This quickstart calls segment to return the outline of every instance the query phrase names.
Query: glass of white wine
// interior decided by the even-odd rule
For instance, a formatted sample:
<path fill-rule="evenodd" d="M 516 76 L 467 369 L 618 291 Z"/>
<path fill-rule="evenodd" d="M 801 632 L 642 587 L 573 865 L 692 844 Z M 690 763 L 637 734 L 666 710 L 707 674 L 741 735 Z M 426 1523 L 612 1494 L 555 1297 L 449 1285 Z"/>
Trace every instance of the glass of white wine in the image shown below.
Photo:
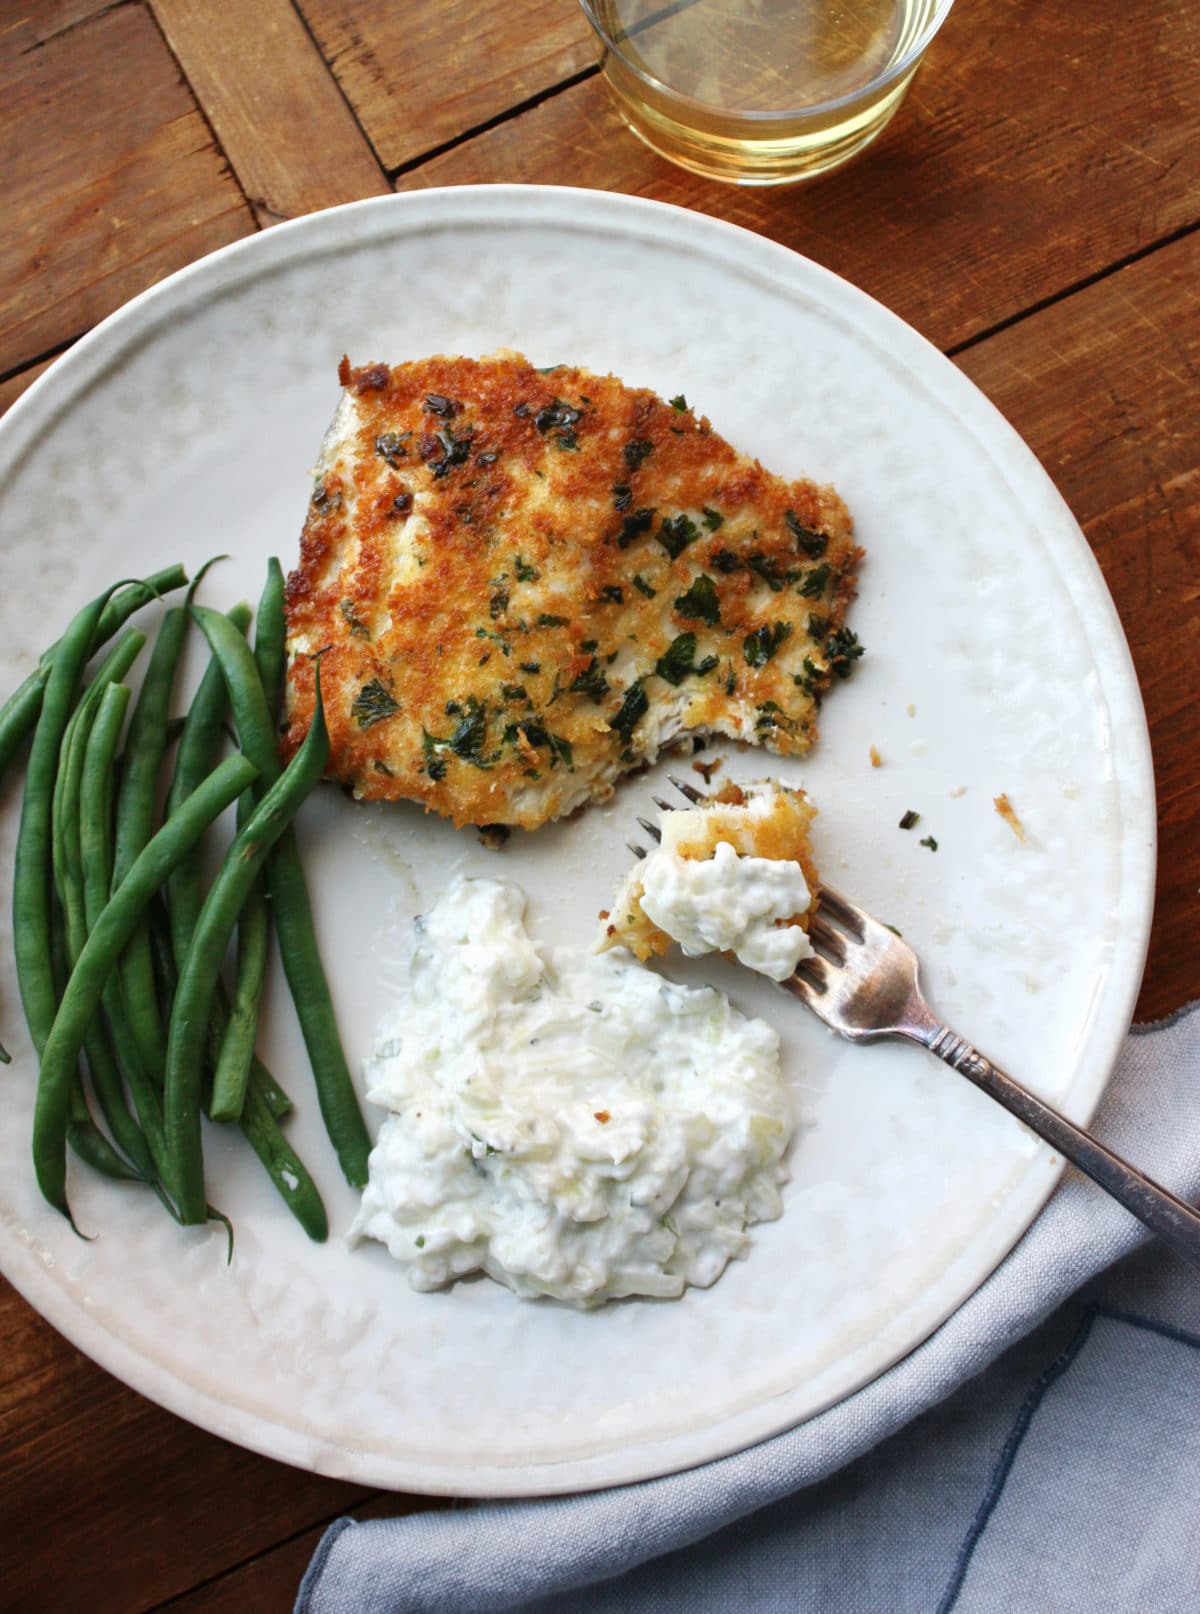
<path fill-rule="evenodd" d="M 793 183 L 817 176 L 848 161 L 877 136 L 896 112 L 929 44 L 950 11 L 953 0 L 579 0 L 601 43 L 603 72 L 620 114 L 635 133 L 663 156 L 701 174 L 745 186 Z"/>

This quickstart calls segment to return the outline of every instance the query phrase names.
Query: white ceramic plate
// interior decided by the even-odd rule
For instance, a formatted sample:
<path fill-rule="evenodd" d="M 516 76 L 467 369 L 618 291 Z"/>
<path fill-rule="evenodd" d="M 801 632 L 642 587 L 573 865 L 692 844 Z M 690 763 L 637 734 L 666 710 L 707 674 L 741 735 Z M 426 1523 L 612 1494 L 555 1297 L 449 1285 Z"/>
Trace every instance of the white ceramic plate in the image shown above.
<path fill-rule="evenodd" d="M 228 248 L 143 295 L 78 344 L 16 405 L 0 431 L 0 684 L 13 685 L 79 602 L 112 578 L 229 551 L 204 588 L 213 604 L 256 595 L 267 555 L 294 563 L 316 449 L 337 401 L 337 363 L 516 347 L 542 366 L 565 359 L 691 400 L 730 439 L 780 473 L 832 480 L 848 500 L 868 555 L 853 621 L 869 653 L 826 703 L 820 745 L 803 767 L 733 753 L 727 773 L 802 779 L 823 806 L 815 847 L 828 876 L 914 942 L 941 1012 L 1042 1094 L 1082 1119 L 1095 1108 L 1135 1002 L 1151 911 L 1155 810 L 1144 716 L 1124 639 L 1087 544 L 1035 459 L 983 397 L 923 339 L 857 290 L 776 245 L 704 217 L 617 195 L 497 186 L 389 197 L 305 219 Z M 0 1116 L 0 1255 L 5 1273 L 55 1326 L 115 1375 L 188 1419 L 268 1455 L 371 1485 L 477 1495 L 546 1493 L 632 1480 L 712 1459 L 794 1424 L 863 1384 L 921 1341 L 991 1272 L 1046 1200 L 1061 1166 L 989 1102 L 926 1055 L 838 1043 L 780 991 L 720 963 L 691 969 L 778 1026 L 804 1122 L 793 1149 L 787 1212 L 710 1291 L 581 1314 L 549 1303 L 527 1304 L 486 1280 L 417 1296 L 381 1248 L 344 1247 L 354 1206 L 321 1132 L 285 987 L 271 980 L 264 1053 L 301 1109 L 290 1131 L 327 1197 L 333 1232 L 324 1248 L 309 1245 L 235 1136 L 214 1141 L 210 1193 L 238 1226 L 233 1267 L 218 1231 L 179 1232 L 147 1197 L 74 1173 L 71 1192 L 86 1244 L 38 1200 L 28 1154 L 33 1056 L 20 1031 L 5 911 L 0 1006 L 11 1052 Z M 611 804 L 493 852 L 411 807 L 367 809 L 326 790 L 306 810 L 302 834 L 323 945 L 352 1066 L 362 1059 L 405 954 L 409 921 L 457 869 L 512 877 L 526 888 L 538 937 L 583 946 L 627 861 L 626 834 L 659 779 L 628 781 Z M 19 801 L 11 781 L 4 794 L 0 854 L 9 868 Z M 991 806 L 1003 790 L 1028 829 L 1024 847 Z M 907 808 L 921 812 L 919 833 L 897 830 Z"/>

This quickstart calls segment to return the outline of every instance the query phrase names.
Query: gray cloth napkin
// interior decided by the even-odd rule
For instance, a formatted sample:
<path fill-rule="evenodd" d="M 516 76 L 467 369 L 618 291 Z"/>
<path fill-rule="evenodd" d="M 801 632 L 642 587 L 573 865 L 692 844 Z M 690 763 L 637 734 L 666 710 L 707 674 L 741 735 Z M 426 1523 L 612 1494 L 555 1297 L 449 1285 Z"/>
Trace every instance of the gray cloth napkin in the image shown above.
<path fill-rule="evenodd" d="M 841 1614 L 995 1614 L 998 1610 L 1195 1612 L 1200 1603 L 1200 1275 L 1146 1239 L 1137 1223 L 1090 1183 L 1070 1172 L 1035 1225 L 990 1279 L 930 1340 L 881 1377 L 817 1418 L 745 1452 L 679 1475 L 599 1493 L 541 1501 L 472 1505 L 368 1523 L 340 1520 L 325 1533 L 302 1584 L 296 1607 L 301 1614 L 463 1614 L 516 1609 L 590 1614 L 810 1610 Z M 1200 1004 L 1130 1033 L 1094 1128 L 1101 1138 L 1193 1202 L 1200 1190 Z"/>

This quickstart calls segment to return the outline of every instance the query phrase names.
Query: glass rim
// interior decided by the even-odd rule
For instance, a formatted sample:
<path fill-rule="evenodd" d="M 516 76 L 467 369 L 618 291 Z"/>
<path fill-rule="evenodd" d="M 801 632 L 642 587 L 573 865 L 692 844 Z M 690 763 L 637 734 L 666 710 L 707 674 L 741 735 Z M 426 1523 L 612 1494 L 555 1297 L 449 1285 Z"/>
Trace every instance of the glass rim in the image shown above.
<path fill-rule="evenodd" d="M 749 122 L 765 125 L 834 112 L 853 104 L 871 92 L 884 89 L 915 67 L 952 9 L 955 0 L 935 0 L 933 12 L 928 22 L 906 52 L 886 69 L 856 89 L 836 97 L 783 111 L 755 111 L 715 107 L 713 103 L 701 100 L 676 89 L 635 63 L 614 39 L 596 13 L 594 0 L 578 0 L 580 7 L 604 48 L 618 58 L 624 67 L 645 85 L 672 99 L 677 104 L 710 113 L 716 111 Z"/>

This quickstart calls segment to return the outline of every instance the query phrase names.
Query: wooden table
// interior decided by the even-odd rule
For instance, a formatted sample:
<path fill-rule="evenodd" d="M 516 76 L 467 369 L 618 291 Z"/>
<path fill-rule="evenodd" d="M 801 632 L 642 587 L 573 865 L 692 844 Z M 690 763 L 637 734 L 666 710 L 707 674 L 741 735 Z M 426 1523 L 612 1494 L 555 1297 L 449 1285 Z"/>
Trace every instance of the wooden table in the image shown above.
<path fill-rule="evenodd" d="M 1051 472 L 1089 538 L 1116 601 L 1141 678 L 1157 768 L 1161 846 L 1156 916 L 1138 1018 L 1155 1019 L 1200 994 L 1200 153 L 1200 27 L 1190 1 L 986 0 L 953 13 L 897 119 L 865 160 L 811 189 L 734 191 L 670 168 L 623 130 L 598 79 L 588 29 L 571 0 L 442 0 L 9 0 L 0 11 L 0 409 L 95 322 L 146 286 L 213 249 L 291 216 L 391 190 L 499 180 L 567 184 L 638 193 L 709 212 L 784 242 L 863 287 L 937 343 L 999 405 Z M 129 1391 L 77 1353 L 5 1286 L 0 1289 L 0 1607 L 44 1610 L 287 1609 L 322 1527 L 338 1514 L 381 1515 L 421 1504 L 286 1469 L 194 1429 Z"/>

